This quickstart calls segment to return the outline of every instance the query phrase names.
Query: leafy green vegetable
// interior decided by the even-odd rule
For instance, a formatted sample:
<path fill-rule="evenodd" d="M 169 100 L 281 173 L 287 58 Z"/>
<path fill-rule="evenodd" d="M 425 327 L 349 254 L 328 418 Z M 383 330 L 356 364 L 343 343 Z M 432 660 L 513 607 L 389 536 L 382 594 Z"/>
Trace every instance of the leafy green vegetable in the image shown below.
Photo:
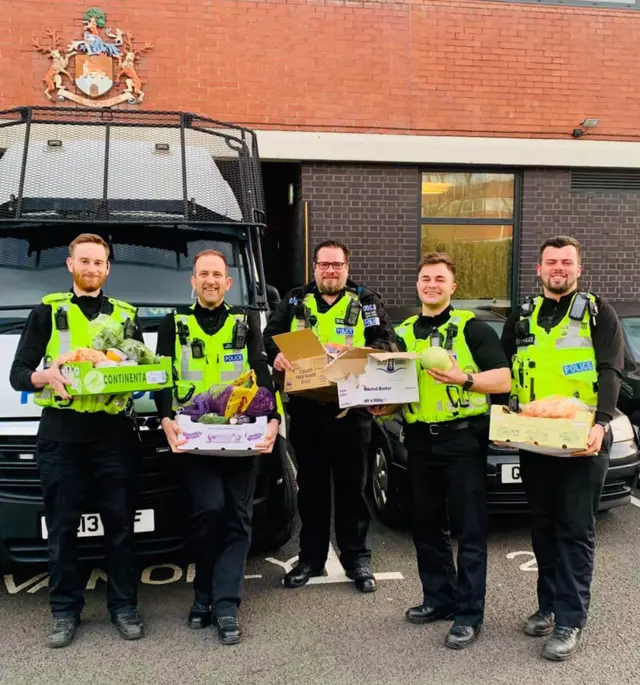
<path fill-rule="evenodd" d="M 227 424 L 227 420 L 225 417 L 217 415 L 218 414 L 209 413 L 203 415 L 199 418 L 198 422 L 205 424 Z"/>

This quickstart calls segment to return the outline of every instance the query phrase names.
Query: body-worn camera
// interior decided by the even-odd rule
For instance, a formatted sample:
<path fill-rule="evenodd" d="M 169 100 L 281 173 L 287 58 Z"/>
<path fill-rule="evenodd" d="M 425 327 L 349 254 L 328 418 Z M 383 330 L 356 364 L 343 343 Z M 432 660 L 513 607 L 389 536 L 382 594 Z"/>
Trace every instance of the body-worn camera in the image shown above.
<path fill-rule="evenodd" d="M 362 309 L 362 306 L 359 300 L 352 299 L 347 306 L 346 312 L 344 317 L 344 321 L 345 325 L 353 327 L 357 324 L 360 313 Z"/>

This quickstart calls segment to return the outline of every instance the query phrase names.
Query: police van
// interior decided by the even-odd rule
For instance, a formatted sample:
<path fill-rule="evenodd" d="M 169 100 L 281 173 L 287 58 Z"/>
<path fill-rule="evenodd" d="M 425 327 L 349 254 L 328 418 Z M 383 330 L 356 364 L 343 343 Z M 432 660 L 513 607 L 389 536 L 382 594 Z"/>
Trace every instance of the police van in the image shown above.
<path fill-rule="evenodd" d="M 35 448 L 40 410 L 29 393 L 17 393 L 9 386 L 9 371 L 20 335 L 31 309 L 47 294 L 69 290 L 71 279 L 65 264 L 70 241 L 81 232 L 100 233 L 112 247 L 111 272 L 104 290 L 109 296 L 137 305 L 146 345 L 155 349 L 158 322 L 176 306 L 194 302 L 189 282 L 194 254 L 205 248 L 217 249 L 226 255 L 234 284 L 226 299 L 232 305 L 259 309 L 264 328 L 268 305 L 260 243 L 265 217 L 261 173 L 255 133 L 250 130 L 191 114 L 176 112 L 89 110 L 58 107 L 24 107 L 0 112 L 0 350 L 3 380 L 0 386 L 0 569 L 5 572 L 22 564 L 38 564 L 47 562 L 47 533 L 35 456 Z M 178 457 L 168 449 L 150 393 L 134 395 L 134 417 L 140 442 L 135 535 L 137 554 L 144 560 L 183 558 L 188 532 L 188 504 Z M 272 455 L 261 455 L 254 505 L 253 551 L 278 548 L 290 538 L 295 514 L 293 481 L 284 424 Z M 80 560 L 94 563 L 104 558 L 102 521 L 89 500 L 78 531 Z"/>

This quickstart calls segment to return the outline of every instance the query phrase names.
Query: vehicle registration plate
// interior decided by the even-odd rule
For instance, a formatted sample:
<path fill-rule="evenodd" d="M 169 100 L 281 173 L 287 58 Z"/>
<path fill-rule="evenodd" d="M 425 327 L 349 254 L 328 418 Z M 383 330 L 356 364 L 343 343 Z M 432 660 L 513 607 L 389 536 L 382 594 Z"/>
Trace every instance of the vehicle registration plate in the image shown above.
<path fill-rule="evenodd" d="M 523 483 L 520 475 L 520 465 L 501 465 L 501 480 L 503 484 L 512 483 Z"/>
<path fill-rule="evenodd" d="M 78 530 L 78 537 L 97 537 L 104 536 L 104 527 L 100 515 L 96 514 L 83 514 L 81 520 Z M 134 533 L 151 532 L 155 530 L 155 521 L 154 510 L 148 509 L 146 510 L 138 510 L 135 515 L 134 526 Z M 41 534 L 43 539 L 48 539 L 48 532 L 44 516 L 41 516 Z"/>

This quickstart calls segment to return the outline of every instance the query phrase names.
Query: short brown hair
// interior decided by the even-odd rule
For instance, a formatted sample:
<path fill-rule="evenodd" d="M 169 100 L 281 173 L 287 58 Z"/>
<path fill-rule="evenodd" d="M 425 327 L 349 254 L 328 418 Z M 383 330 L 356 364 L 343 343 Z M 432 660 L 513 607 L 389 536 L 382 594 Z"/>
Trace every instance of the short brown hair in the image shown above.
<path fill-rule="evenodd" d="M 539 254 L 539 261 L 541 264 L 544 251 L 547 247 L 560 248 L 569 246 L 573 246 L 576 250 L 579 264 L 582 260 L 582 248 L 578 240 L 569 235 L 559 235 L 547 239 L 541 246 Z"/>
<path fill-rule="evenodd" d="M 447 253 L 441 252 L 427 252 L 422 257 L 418 266 L 418 274 L 420 274 L 422 268 L 428 265 L 441 264 L 445 264 L 451 272 L 454 277 L 456 276 L 456 268 L 455 261 Z"/>
<path fill-rule="evenodd" d="M 349 250 L 346 245 L 338 241 L 332 240 L 328 240 L 321 243 L 315 247 L 313 255 L 313 262 L 316 263 L 318 255 L 320 250 L 324 248 L 332 248 L 341 249 L 344 255 L 345 261 L 348 265 L 350 255 Z"/>
<path fill-rule="evenodd" d="M 81 244 L 91 243 L 100 245 L 104 247 L 107 255 L 108 260 L 110 256 L 110 248 L 108 244 L 100 235 L 89 233 L 84 233 L 77 236 L 69 245 L 69 253 L 72 257 L 75 248 Z"/>
<path fill-rule="evenodd" d="M 229 269 L 227 260 L 224 254 L 218 250 L 210 249 L 206 249 L 199 252 L 194 256 L 193 265 L 193 270 L 195 274 L 195 272 L 197 261 L 201 258 L 208 256 L 217 257 L 221 259 L 225 266 L 225 270 L 227 274 Z"/>

